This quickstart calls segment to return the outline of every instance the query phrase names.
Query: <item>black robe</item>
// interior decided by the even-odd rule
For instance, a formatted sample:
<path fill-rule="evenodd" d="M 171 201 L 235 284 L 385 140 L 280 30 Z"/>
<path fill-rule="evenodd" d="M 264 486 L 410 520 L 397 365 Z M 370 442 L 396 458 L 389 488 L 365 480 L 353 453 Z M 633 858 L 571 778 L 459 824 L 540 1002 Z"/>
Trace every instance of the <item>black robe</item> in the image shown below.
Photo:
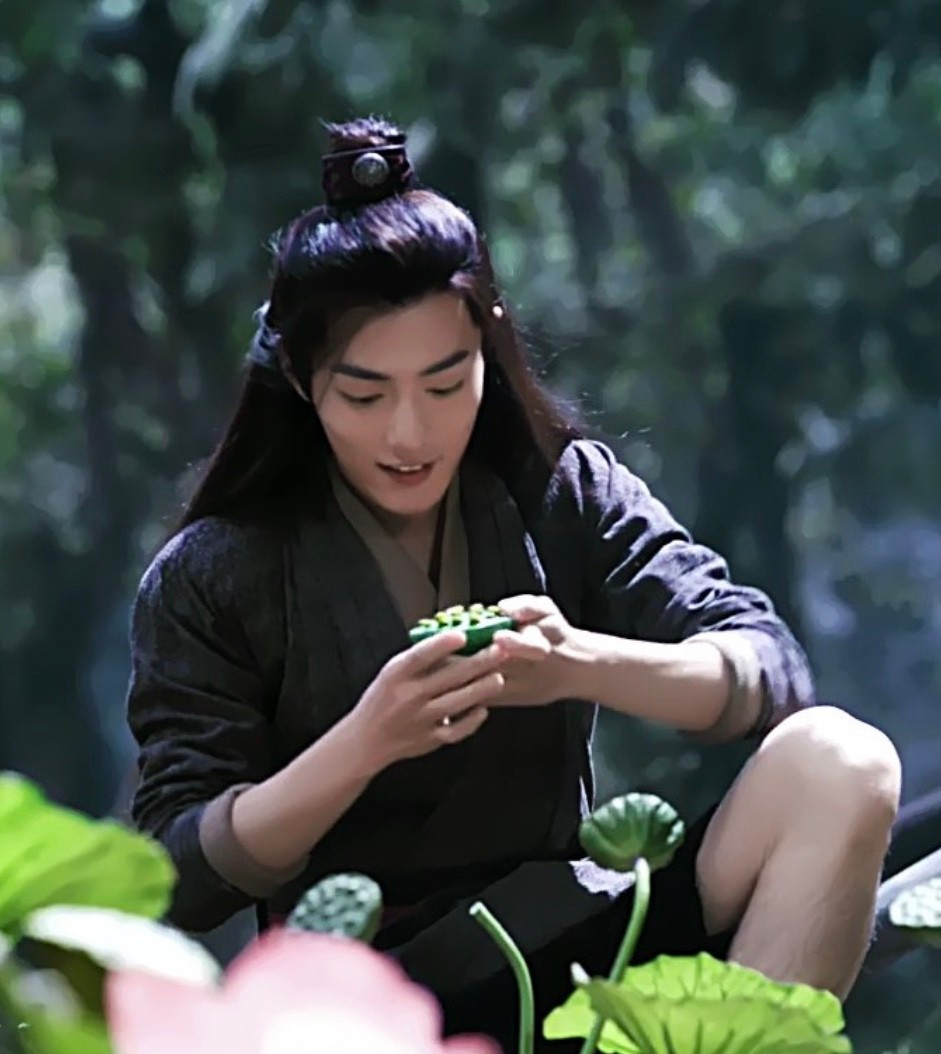
<path fill-rule="evenodd" d="M 328 873 L 359 870 L 378 880 L 388 905 L 422 907 L 379 933 L 378 946 L 392 949 L 413 976 L 431 986 L 445 1001 L 493 977 L 503 964 L 464 908 L 478 892 L 530 953 L 605 909 L 625 889 L 625 878 L 578 862 L 577 825 L 594 800 L 589 749 L 595 709 L 589 701 L 567 700 L 546 707 L 495 710 L 477 734 L 461 744 L 392 766 L 379 775 L 300 867 L 269 890 L 239 888 L 210 865 L 200 839 L 200 820 L 209 803 L 237 785 L 259 782 L 286 764 L 351 709 L 387 659 L 408 645 L 406 626 L 370 550 L 332 499 L 322 517 L 305 516 L 284 530 L 208 519 L 193 524 L 169 543 L 146 572 L 136 598 L 131 635 L 133 667 L 128 703 L 130 725 L 140 745 L 140 780 L 131 811 L 135 823 L 165 843 L 180 873 L 169 921 L 203 932 L 259 899 L 275 914 L 284 915 L 306 888 Z M 649 641 L 676 642 L 705 632 L 734 634 L 756 656 L 765 704 L 756 735 L 811 701 L 812 683 L 804 654 L 761 591 L 731 583 L 722 557 L 695 543 L 659 501 L 600 442 L 571 442 L 550 474 L 530 473 L 509 481 L 467 460 L 461 469 L 461 509 L 468 547 L 469 601 L 489 603 L 516 593 L 548 593 L 573 625 Z"/>

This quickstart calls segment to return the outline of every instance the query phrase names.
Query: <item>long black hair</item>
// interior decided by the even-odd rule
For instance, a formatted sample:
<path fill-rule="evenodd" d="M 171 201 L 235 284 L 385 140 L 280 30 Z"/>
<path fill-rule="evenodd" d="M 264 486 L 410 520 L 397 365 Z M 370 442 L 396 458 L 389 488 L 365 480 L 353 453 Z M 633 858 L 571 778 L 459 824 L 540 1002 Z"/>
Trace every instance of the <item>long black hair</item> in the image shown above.
<path fill-rule="evenodd" d="M 453 290 L 462 293 L 475 324 L 480 328 L 486 365 L 483 398 L 468 449 L 505 477 L 508 467 L 537 459 L 545 468 L 553 463 L 567 440 L 579 434 L 572 414 L 545 389 L 532 368 L 521 335 L 497 289 L 486 244 L 467 213 L 438 192 L 419 186 L 407 162 L 404 133 L 387 121 L 369 118 L 327 127 L 332 141 L 323 165 L 327 204 L 309 210 L 290 223 L 275 239 L 270 299 L 260 311 L 239 402 L 232 418 L 171 534 L 208 515 L 255 520 L 320 506 L 326 492 L 328 443 L 309 395 L 311 375 L 329 353 L 342 322 L 358 313 L 408 304 L 436 291 Z M 357 185 L 350 166 L 366 153 L 374 166 Z M 384 172 L 390 186 L 375 185 Z"/>

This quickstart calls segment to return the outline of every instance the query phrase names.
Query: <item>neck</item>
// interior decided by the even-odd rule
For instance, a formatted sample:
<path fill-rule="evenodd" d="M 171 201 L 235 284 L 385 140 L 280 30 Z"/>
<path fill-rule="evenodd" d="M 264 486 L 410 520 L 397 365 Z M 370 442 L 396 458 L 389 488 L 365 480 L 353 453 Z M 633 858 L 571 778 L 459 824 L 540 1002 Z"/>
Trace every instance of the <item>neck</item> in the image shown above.
<path fill-rule="evenodd" d="M 366 503 L 377 520 L 391 536 L 400 541 L 407 539 L 425 539 L 433 536 L 436 528 L 440 511 L 443 505 L 443 500 L 426 512 L 416 516 L 404 516 L 393 514 L 370 503 Z"/>

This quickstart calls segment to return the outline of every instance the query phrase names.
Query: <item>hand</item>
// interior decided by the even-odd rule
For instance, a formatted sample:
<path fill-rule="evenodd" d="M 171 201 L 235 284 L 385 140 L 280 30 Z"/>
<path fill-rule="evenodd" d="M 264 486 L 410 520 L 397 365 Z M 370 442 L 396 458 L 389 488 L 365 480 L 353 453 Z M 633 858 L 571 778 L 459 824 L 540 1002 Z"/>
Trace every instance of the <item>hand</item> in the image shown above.
<path fill-rule="evenodd" d="M 375 758 L 380 769 L 396 761 L 426 755 L 442 746 L 459 742 L 475 733 L 487 718 L 486 704 L 497 698 L 503 687 L 504 679 L 498 668 L 503 655 L 501 646 L 494 644 L 472 656 L 460 657 L 453 654 L 465 644 L 465 635 L 458 630 L 438 634 L 410 647 L 388 660 L 348 717 L 369 755 Z"/>
<path fill-rule="evenodd" d="M 514 630 L 500 630 L 494 637 L 494 642 L 503 649 L 506 657 L 499 667 L 504 676 L 504 686 L 494 706 L 538 706 L 578 695 L 579 671 L 591 657 L 586 633 L 571 626 L 552 599 L 543 595 L 519 595 L 498 601 L 500 608 L 517 622 Z"/>

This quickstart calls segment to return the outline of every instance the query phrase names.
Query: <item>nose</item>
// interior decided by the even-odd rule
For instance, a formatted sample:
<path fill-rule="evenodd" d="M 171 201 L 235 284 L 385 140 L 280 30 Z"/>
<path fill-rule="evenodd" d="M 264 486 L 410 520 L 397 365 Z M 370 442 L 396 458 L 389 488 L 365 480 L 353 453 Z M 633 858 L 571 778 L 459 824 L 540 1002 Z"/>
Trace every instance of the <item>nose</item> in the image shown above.
<path fill-rule="evenodd" d="M 408 398 L 400 398 L 394 403 L 387 423 L 387 440 L 390 450 L 398 457 L 407 460 L 408 456 L 420 454 L 424 448 L 427 432 L 426 422 L 420 408 L 415 400 Z"/>

